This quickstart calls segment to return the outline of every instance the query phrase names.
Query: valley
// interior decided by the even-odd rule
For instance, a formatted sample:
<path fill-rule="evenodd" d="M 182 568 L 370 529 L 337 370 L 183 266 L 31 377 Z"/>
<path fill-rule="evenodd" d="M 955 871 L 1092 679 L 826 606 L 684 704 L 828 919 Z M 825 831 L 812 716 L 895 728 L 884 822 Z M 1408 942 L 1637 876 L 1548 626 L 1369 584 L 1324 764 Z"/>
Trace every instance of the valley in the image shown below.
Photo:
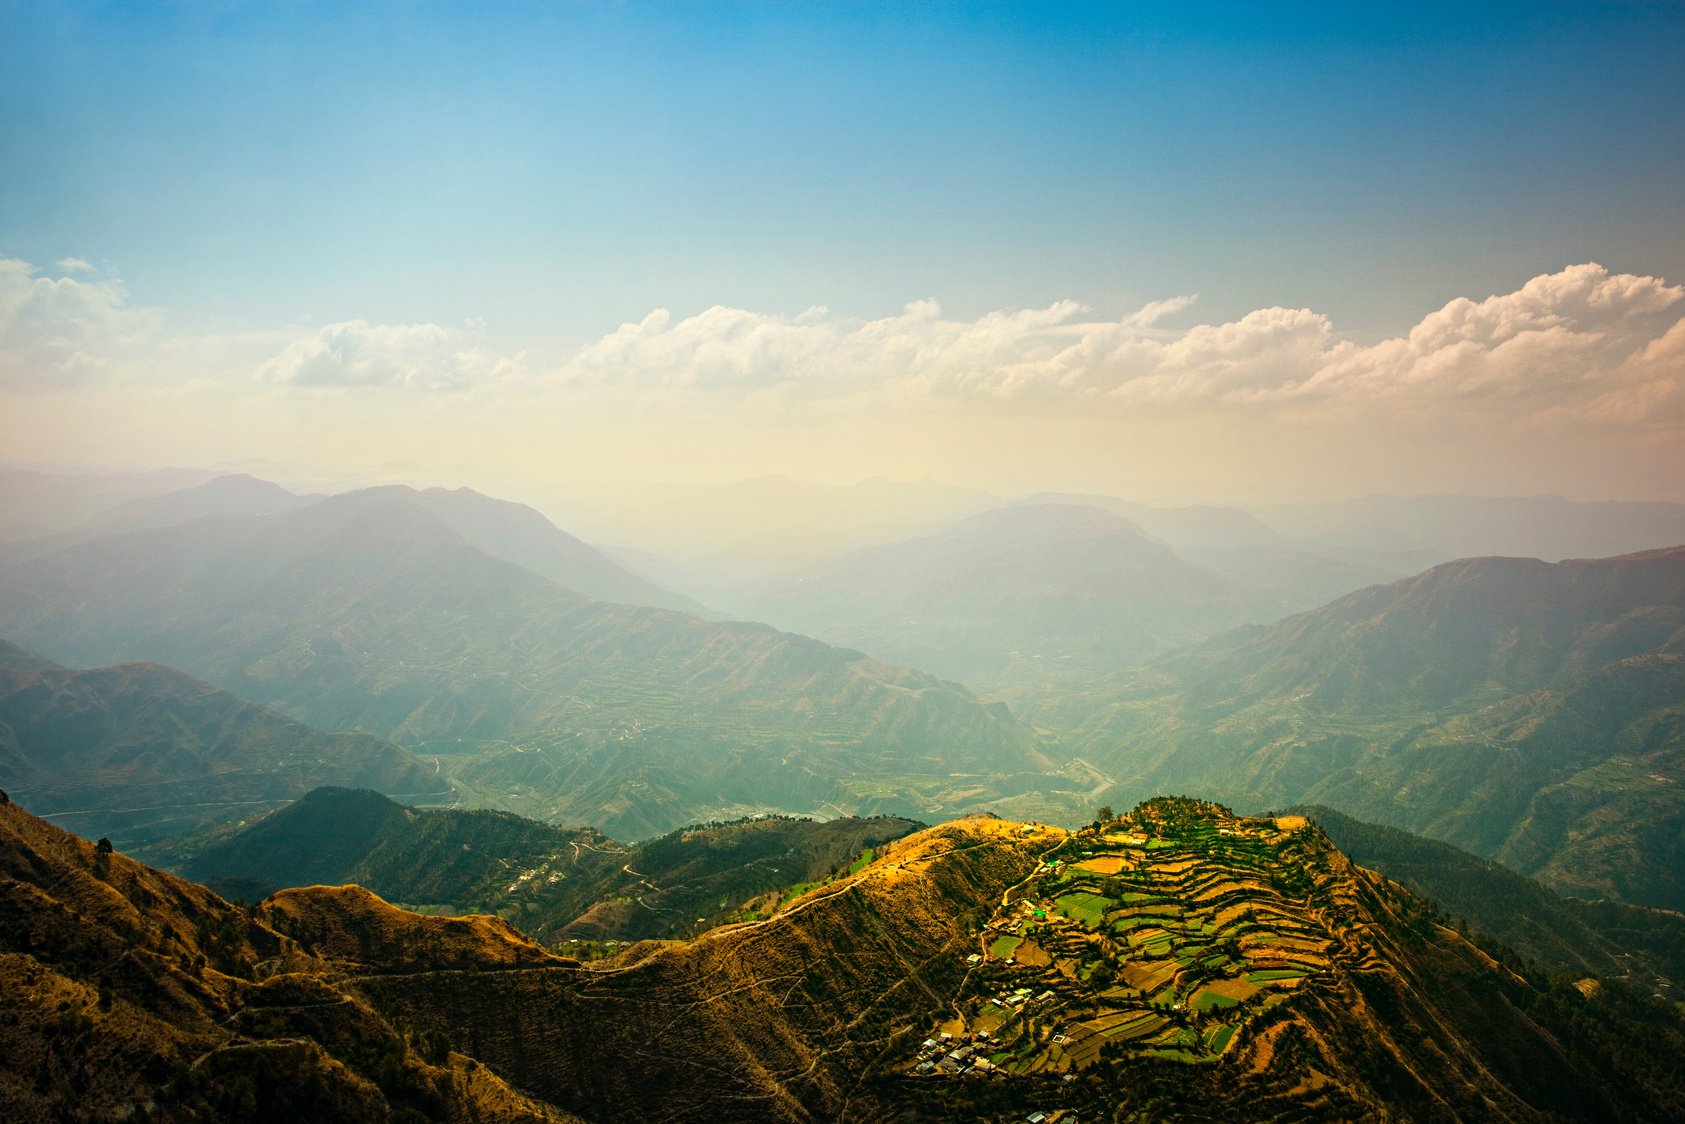
<path fill-rule="evenodd" d="M 473 492 L 379 488 L 321 498 L 213 480 L 0 550 L 0 630 L 85 671 L 9 643 L 0 653 L 0 777 L 11 799 L 106 842 L 92 849 L 19 812 L 9 893 L 27 906 L 5 937 L 16 994 L 65 994 L 61 1014 L 12 1023 L 27 1081 L 0 1089 L 0 1102 L 62 1115 L 67 1076 L 113 1058 L 100 1104 L 146 1094 L 217 1118 L 260 1096 L 341 1116 L 565 1120 L 1177 1118 L 1186 1111 L 1287 1119 L 1545 1119 L 1592 1104 L 1600 1116 L 1669 1115 L 1682 1092 L 1626 1043 L 1685 1044 L 1672 993 L 1685 967 L 1675 857 L 1679 630 L 1685 619 L 1685 554 L 1673 549 L 1592 561 L 1460 560 L 1264 624 L 1315 583 L 1352 581 L 1384 564 L 1312 552 L 1229 511 L 1138 509 L 1075 496 L 972 514 L 927 536 L 860 551 L 822 586 L 782 593 L 853 628 L 867 652 L 720 616 L 700 598 L 651 585 L 535 513 Z M 134 914 L 94 941 L 147 949 L 144 981 L 63 951 L 68 925 L 115 870 Z M 989 692 L 874 657 L 898 651 L 985 684 Z M 1016 610 L 965 605 L 966 589 L 1023 592 Z M 1406 886 L 1356 865 L 1324 835 L 1322 823 Z M 890 640 L 943 639 L 966 666 Z M 1052 673 L 999 658 L 1069 653 Z M 1226 534 L 1261 551 L 1250 569 L 1221 547 Z M 124 1051 L 110 1044 L 118 1026 L 145 1027 Z M 136 867 L 124 850 L 193 880 Z M 72 883 L 81 905 L 50 905 Z"/>

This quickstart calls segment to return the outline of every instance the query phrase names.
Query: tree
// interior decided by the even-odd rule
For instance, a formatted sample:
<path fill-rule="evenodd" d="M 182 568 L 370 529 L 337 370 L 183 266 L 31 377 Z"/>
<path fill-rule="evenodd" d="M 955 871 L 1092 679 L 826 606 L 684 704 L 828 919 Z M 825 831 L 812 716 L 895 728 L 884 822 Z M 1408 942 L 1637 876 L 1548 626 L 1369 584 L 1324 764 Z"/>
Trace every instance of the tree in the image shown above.
<path fill-rule="evenodd" d="M 1112 822 L 1117 818 L 1113 809 L 1110 805 L 1102 805 L 1098 810 L 1096 814 L 1096 818 L 1100 823 L 1105 824 Z"/>

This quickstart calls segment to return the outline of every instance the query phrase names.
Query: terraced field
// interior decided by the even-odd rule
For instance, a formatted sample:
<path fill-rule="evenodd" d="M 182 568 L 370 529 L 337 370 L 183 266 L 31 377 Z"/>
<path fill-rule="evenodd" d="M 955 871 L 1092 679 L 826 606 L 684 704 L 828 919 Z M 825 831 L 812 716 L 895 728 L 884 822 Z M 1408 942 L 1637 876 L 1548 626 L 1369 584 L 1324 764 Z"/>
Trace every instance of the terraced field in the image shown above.
<path fill-rule="evenodd" d="M 1180 797 L 1150 801 L 1118 821 L 1062 837 L 1031 876 L 1007 892 L 979 938 L 978 953 L 955 1002 L 955 1016 L 932 1031 L 909 1066 L 919 1076 L 1071 1073 L 1106 1057 L 1147 1056 L 1189 1063 L 1214 1061 L 1232 1047 L 1260 1017 L 1330 972 L 1338 957 L 1355 958 L 1333 928 L 1355 904 L 1345 881 L 1334 877 L 1326 861 L 1327 846 L 1303 818 L 1243 819 L 1214 804 Z"/>

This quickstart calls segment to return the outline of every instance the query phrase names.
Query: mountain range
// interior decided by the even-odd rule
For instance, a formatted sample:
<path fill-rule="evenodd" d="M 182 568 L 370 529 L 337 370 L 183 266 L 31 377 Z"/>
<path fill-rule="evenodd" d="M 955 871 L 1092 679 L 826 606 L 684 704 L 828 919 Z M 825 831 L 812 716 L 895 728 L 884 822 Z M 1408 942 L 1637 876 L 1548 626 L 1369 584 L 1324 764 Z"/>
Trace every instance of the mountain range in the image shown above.
<path fill-rule="evenodd" d="M 1203 638 L 1249 620 L 1275 619 L 1268 602 L 1220 575 L 1193 565 L 1122 517 L 1089 505 L 1041 504 L 1000 508 L 975 514 L 922 536 L 863 549 L 828 560 L 799 576 L 724 603 L 741 613 L 955 679 L 984 690 L 1007 684 L 1112 675 L 1167 647 Z"/>
<path fill-rule="evenodd" d="M 283 514 L 206 518 L 77 544 L 0 570 L 0 633 L 61 661 L 89 664 L 141 659 L 172 665 L 324 730 L 371 732 L 433 759 L 453 786 L 480 802 L 639 838 L 699 819 L 767 810 L 808 811 L 828 802 L 849 810 L 918 812 L 940 803 L 955 771 L 999 777 L 1041 773 L 1050 765 L 1035 734 L 1002 708 L 987 706 L 957 686 L 760 624 L 707 621 L 688 613 L 593 600 L 477 548 L 411 493 L 383 489 L 336 496 Z"/>
<path fill-rule="evenodd" d="M 1082 834 L 976 817 L 896 840 L 856 872 L 787 902 L 766 920 L 717 928 L 690 942 L 641 944 L 590 965 L 553 955 L 494 917 L 430 918 L 396 909 L 358 886 L 290 889 L 242 911 L 198 887 L 66 834 L 10 804 L 0 805 L 0 993 L 6 998 L 0 1109 L 14 1119 L 131 1114 L 197 1119 L 906 1120 L 1100 1117 L 1456 1120 L 1667 1119 L 1685 1112 L 1685 1084 L 1664 1060 L 1685 1050 L 1685 1024 L 1676 1010 L 1615 985 L 1524 975 L 1459 935 L 1405 889 L 1354 866 L 1302 819 L 1240 820 L 1214 805 L 1160 800 Z"/>
<path fill-rule="evenodd" d="M 1492 557 L 1447 563 L 1410 579 L 1358 592 L 1317 610 L 1173 654 L 1140 670 L 1103 705 L 1066 699 L 1034 714 L 1041 723 L 1070 719 L 1082 754 L 1118 778 L 1120 793 L 1187 787 L 1255 807 L 1319 801 L 1356 816 L 1420 832 L 1502 861 L 1565 892 L 1678 908 L 1685 904 L 1685 798 L 1685 547 L 1610 559 L 1553 563 Z"/>
<path fill-rule="evenodd" d="M 150 663 L 127 663 L 95 670 L 71 670 L 0 640 L 0 776 L 14 797 L 89 837 L 108 836 L 126 848 L 138 848 L 261 808 L 288 802 L 323 784 L 366 785 L 409 798 L 448 799 L 454 794 L 433 769 L 392 743 L 368 734 L 325 734 L 173 669 Z"/>

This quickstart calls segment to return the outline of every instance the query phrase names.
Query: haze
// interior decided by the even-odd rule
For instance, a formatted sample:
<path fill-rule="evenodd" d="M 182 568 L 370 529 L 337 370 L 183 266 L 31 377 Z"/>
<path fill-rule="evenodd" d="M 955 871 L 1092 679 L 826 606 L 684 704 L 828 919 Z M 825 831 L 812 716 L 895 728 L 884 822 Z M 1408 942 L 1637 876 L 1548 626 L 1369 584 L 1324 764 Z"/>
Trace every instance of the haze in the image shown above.
<path fill-rule="evenodd" d="M 1676 63 L 1685 17 L 1678 5 L 1324 9 L 789 5 L 7 5 L 0 18 L 0 437 L 5 461 L 58 471 L 175 465 L 251 471 L 301 489 L 392 482 L 470 486 L 536 504 L 570 529 L 636 538 L 614 515 L 629 501 L 769 474 L 838 486 L 881 475 L 1019 495 L 1045 490 L 1097 492 L 1156 502 L 1247 503 L 1424 493 L 1685 500 L 1685 74 Z"/>

